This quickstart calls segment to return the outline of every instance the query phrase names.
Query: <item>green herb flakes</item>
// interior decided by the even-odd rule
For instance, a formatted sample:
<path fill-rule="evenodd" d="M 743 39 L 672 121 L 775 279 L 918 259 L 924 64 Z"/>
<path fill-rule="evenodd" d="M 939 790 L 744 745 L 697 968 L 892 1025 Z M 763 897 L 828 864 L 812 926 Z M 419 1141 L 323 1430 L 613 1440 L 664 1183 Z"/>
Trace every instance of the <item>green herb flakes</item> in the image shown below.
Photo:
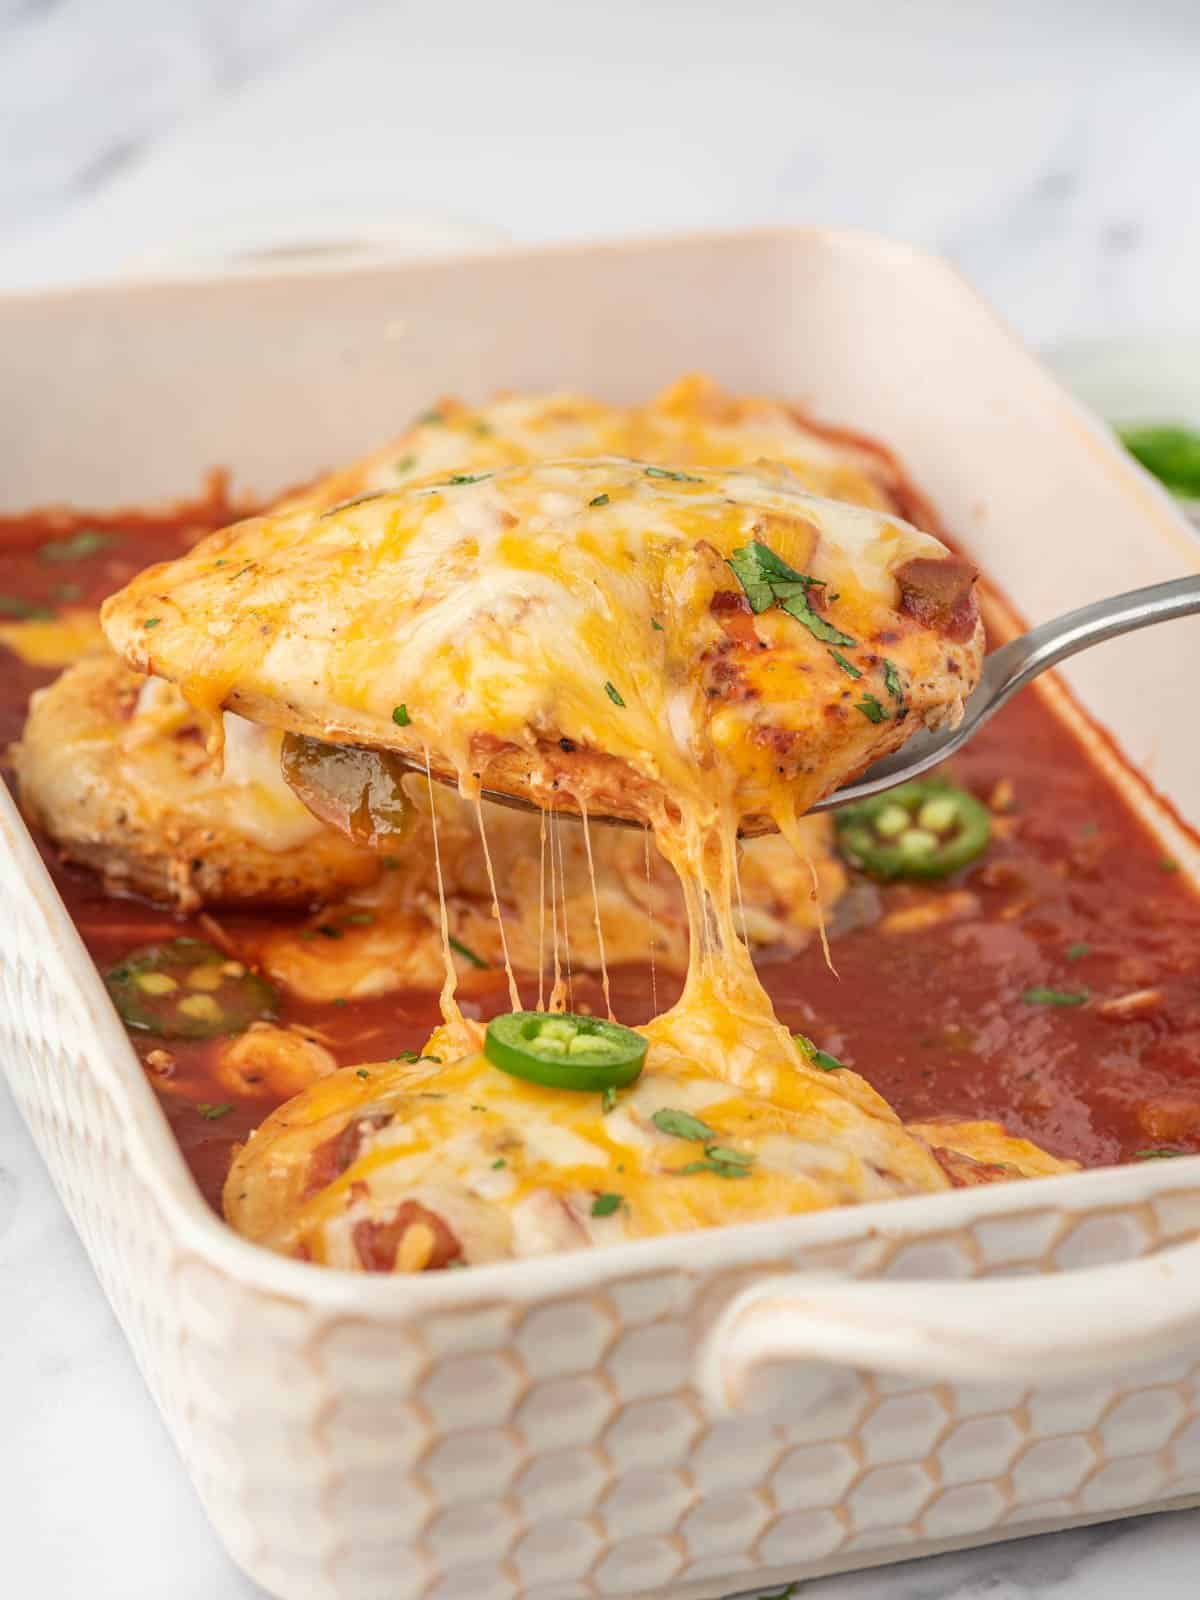
<path fill-rule="evenodd" d="M 1092 948 L 1091 944 L 1085 941 L 1079 941 L 1068 946 L 1064 953 L 1067 960 L 1074 961 L 1081 959 L 1091 953 Z"/>
<path fill-rule="evenodd" d="M 162 619 L 159 617 L 153 617 L 144 620 L 142 627 L 146 630 L 150 630 L 158 626 Z"/>
<path fill-rule="evenodd" d="M 698 1141 L 713 1141 L 717 1136 L 715 1130 L 698 1118 L 685 1111 L 671 1108 L 662 1108 L 652 1114 L 651 1120 L 660 1132 L 683 1139 Z"/>
<path fill-rule="evenodd" d="M 622 1196 L 612 1192 L 599 1194 L 594 1200 L 591 1209 L 592 1217 L 603 1217 L 610 1216 L 618 1210 L 622 1203 Z"/>
<path fill-rule="evenodd" d="M 625 709 L 626 703 L 621 694 L 610 681 L 606 681 L 604 687 L 606 693 L 611 701 L 617 706 Z"/>
<path fill-rule="evenodd" d="M 461 941 L 452 936 L 448 940 L 451 949 L 470 963 L 473 967 L 484 970 L 488 969 L 489 963 L 479 956 Z"/>
<path fill-rule="evenodd" d="M 853 647 L 856 642 L 852 637 L 842 632 L 827 621 L 812 608 L 807 597 L 807 588 L 801 591 L 779 599 L 780 608 L 801 623 L 819 640 L 828 644 Z M 777 598 L 782 592 L 776 588 Z"/>
<path fill-rule="evenodd" d="M 400 727 L 406 727 L 410 725 L 411 719 L 406 704 L 400 704 L 393 708 L 392 717 L 394 724 Z"/>
<path fill-rule="evenodd" d="M 361 1079 L 368 1080 L 370 1075 L 367 1069 L 361 1068 L 356 1070 L 356 1076 Z"/>
<path fill-rule="evenodd" d="M 847 658 L 834 648 L 830 648 L 828 653 L 839 667 L 853 679 L 858 679 L 863 676 L 862 671 L 851 663 Z"/>
<path fill-rule="evenodd" d="M 604 1089 L 601 1098 L 601 1106 L 602 1114 L 606 1114 L 610 1112 L 615 1108 L 617 1101 L 616 1089 L 611 1085 Z"/>
<path fill-rule="evenodd" d="M 57 540 L 50 541 L 40 547 L 38 553 L 40 560 L 51 563 L 64 563 L 87 558 L 109 547 L 119 539 L 120 535 L 93 529 L 81 529 L 74 534 Z"/>
<path fill-rule="evenodd" d="M 887 692 L 897 702 L 903 702 L 903 686 L 897 669 L 891 661 L 885 659 L 883 663 L 884 669 L 884 681 Z"/>
<path fill-rule="evenodd" d="M 747 1166 L 707 1158 L 693 1161 L 676 1170 L 677 1175 L 693 1175 L 701 1173 L 709 1173 L 727 1179 L 748 1178 L 751 1174 Z"/>
<path fill-rule="evenodd" d="M 196 1109 L 205 1120 L 214 1121 L 223 1117 L 233 1110 L 233 1105 L 229 1103 L 214 1104 L 198 1103 Z"/>
<path fill-rule="evenodd" d="M 688 483 L 699 483 L 704 481 L 700 478 L 680 471 L 654 466 L 648 466 L 643 469 L 646 477 Z"/>
<path fill-rule="evenodd" d="M 416 464 L 417 458 L 415 454 L 408 454 L 395 461 L 392 469 L 396 476 L 401 477 L 410 473 Z"/>
<path fill-rule="evenodd" d="M 859 710 L 872 724 L 879 724 L 889 719 L 889 714 L 878 699 L 874 695 L 864 694 L 863 699 L 855 704 L 855 709 Z"/>
<path fill-rule="evenodd" d="M 600 493 L 593 498 L 588 502 L 588 506 L 592 508 L 597 508 L 610 504 L 610 496 L 606 493 Z"/>
<path fill-rule="evenodd" d="M 1132 1159 L 1140 1161 L 1176 1158 L 1186 1156 L 1189 1152 L 1163 1147 L 1151 1147 L 1135 1152 Z"/>
<path fill-rule="evenodd" d="M 1085 1004 L 1090 999 L 1090 991 L 1086 989 L 1079 991 L 1065 991 L 1043 986 L 1035 986 L 1024 991 L 1021 998 L 1024 1003 L 1031 1006 L 1074 1007 Z"/>
<path fill-rule="evenodd" d="M 793 1037 L 794 1042 L 813 1065 L 826 1072 L 841 1070 L 844 1064 L 833 1055 L 817 1047 L 811 1039 L 801 1033 L 795 1033 Z"/>

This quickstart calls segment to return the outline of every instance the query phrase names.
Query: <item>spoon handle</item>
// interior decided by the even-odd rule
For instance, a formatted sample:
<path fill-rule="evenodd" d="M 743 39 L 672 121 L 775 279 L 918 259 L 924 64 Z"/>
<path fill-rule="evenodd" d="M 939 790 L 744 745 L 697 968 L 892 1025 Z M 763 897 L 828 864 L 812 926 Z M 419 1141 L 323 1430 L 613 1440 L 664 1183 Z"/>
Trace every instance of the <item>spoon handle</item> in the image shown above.
<path fill-rule="evenodd" d="M 979 686 L 970 698 L 964 722 L 972 733 L 1031 679 L 1094 644 L 1168 620 L 1200 613 L 1200 575 L 1191 575 L 1120 594 L 1079 608 L 1043 624 L 994 651 L 986 658 Z"/>
<path fill-rule="evenodd" d="M 918 732 L 899 750 L 873 764 L 859 780 L 818 801 L 813 810 L 825 810 L 866 799 L 908 779 L 917 778 L 956 752 L 1017 692 L 1038 675 L 1093 644 L 1158 623 L 1200 612 L 1200 573 L 1116 595 L 1077 609 L 1034 628 L 991 653 L 985 660 L 979 682 L 967 701 L 962 719 L 954 729 Z"/>

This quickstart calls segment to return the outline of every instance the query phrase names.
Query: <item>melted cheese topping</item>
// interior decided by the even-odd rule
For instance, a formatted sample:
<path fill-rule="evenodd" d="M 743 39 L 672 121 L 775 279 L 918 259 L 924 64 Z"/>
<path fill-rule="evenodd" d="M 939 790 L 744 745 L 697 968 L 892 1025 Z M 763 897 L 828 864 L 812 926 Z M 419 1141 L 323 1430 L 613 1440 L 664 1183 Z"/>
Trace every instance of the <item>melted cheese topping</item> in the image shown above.
<path fill-rule="evenodd" d="M 526 764 L 525 793 L 555 806 L 588 798 L 555 767 L 528 762 L 564 739 L 615 762 L 602 784 L 588 780 L 600 809 L 646 818 L 678 804 L 733 805 L 735 817 L 795 815 L 845 776 L 900 743 L 915 724 L 955 717 L 978 668 L 979 639 L 958 645 L 900 613 L 895 569 L 910 559 L 945 555 L 939 542 L 885 515 L 813 498 L 780 478 L 740 472 L 673 473 L 629 461 L 552 462 L 385 495 L 320 516 L 297 512 L 255 519 L 207 539 L 189 556 L 141 575 L 104 606 L 108 635 L 136 666 L 177 680 L 193 704 L 213 712 L 229 704 L 254 719 L 344 742 L 390 747 L 458 775 L 468 792 L 489 779 L 506 788 L 500 754 Z M 725 558 L 756 539 L 817 582 L 822 628 L 859 647 L 859 679 L 849 676 L 817 633 L 778 608 L 751 618 Z M 724 594 L 737 626 L 722 623 Z M 889 662 L 900 698 L 885 687 Z M 713 785 L 716 770 L 736 781 Z"/>
<path fill-rule="evenodd" d="M 375 453 L 329 476 L 286 502 L 288 508 L 324 509 L 364 493 L 390 490 L 428 477 L 490 470 L 547 459 L 616 456 L 680 466 L 731 467 L 769 461 L 785 466 L 801 486 L 822 496 L 881 509 L 895 509 L 899 473 L 885 453 L 844 435 L 834 438 L 804 424 L 792 409 L 770 399 L 727 395 L 707 377 L 691 374 L 673 384 L 647 405 L 617 406 L 572 392 L 506 396 L 477 409 L 454 399 L 443 399 L 405 432 Z"/>
<path fill-rule="evenodd" d="M 67 667 L 94 651 L 104 648 L 105 642 L 97 613 L 91 608 L 74 607 L 66 609 L 57 617 L 0 623 L 0 642 L 16 654 L 29 665 L 42 668 Z"/>
<path fill-rule="evenodd" d="M 383 1221 L 413 1199 L 451 1226 L 469 1262 L 718 1225 L 946 1188 L 948 1180 L 924 1143 L 905 1132 L 883 1101 L 854 1073 L 827 1074 L 798 1062 L 779 1098 L 769 1098 L 701 1071 L 690 1058 L 657 1044 L 646 1071 L 606 1114 L 599 1096 L 546 1089 L 497 1072 L 477 1050 L 451 1063 L 381 1064 L 339 1072 L 292 1100 L 266 1121 L 236 1160 L 226 1187 L 226 1212 L 235 1227 L 275 1249 L 361 1270 L 354 1230 L 363 1223 Z M 749 1161 L 745 1178 L 683 1169 L 705 1160 L 704 1143 L 666 1134 L 652 1118 L 663 1109 L 689 1112 L 712 1130 L 714 1143 L 735 1149 Z M 457 1048 L 442 1035 L 429 1043 L 433 1054 Z M 593 1209 L 599 1194 L 617 1196 L 611 1201 Z"/>

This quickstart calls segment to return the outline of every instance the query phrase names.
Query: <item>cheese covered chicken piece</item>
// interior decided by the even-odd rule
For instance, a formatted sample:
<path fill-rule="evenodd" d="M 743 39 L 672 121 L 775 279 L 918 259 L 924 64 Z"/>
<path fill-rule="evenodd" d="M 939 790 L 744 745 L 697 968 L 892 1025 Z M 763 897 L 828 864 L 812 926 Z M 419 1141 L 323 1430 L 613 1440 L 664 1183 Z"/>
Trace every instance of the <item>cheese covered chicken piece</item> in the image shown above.
<path fill-rule="evenodd" d="M 136 893 L 187 911 L 206 903 L 310 904 L 371 882 L 379 871 L 378 858 L 320 824 L 282 781 L 279 769 L 280 735 L 227 715 L 224 767 L 208 753 L 195 714 L 174 685 L 134 673 L 109 652 L 88 656 L 34 696 L 22 738 L 12 752 L 23 810 L 55 841 L 65 858 L 97 869 L 111 893 Z"/>
<path fill-rule="evenodd" d="M 613 456 L 672 466 L 742 467 L 767 460 L 787 468 L 802 488 L 838 500 L 901 512 L 911 495 L 895 462 L 884 448 L 842 430 L 811 427 L 790 407 L 766 398 L 728 394 L 702 375 L 684 376 L 645 405 L 614 405 L 572 392 L 507 396 L 476 408 L 449 397 L 421 415 L 408 430 L 375 452 L 330 475 L 285 502 L 285 508 L 323 509 L 370 492 L 387 491 L 433 476 L 487 471 L 549 459 Z"/>
<path fill-rule="evenodd" d="M 299 510 L 252 519 L 208 538 L 188 555 L 139 575 L 103 607 L 107 636 L 134 668 L 169 678 L 212 717 L 224 709 L 319 742 L 390 750 L 458 781 L 468 793 L 488 786 L 538 803 L 660 823 L 685 806 L 752 826 L 790 820 L 920 727 L 955 719 L 978 674 L 982 638 L 968 569 L 932 538 L 888 515 L 811 497 L 779 473 L 660 468 L 619 459 L 534 464 L 417 485 L 321 513 Z"/>
<path fill-rule="evenodd" d="M 496 1069 L 478 1050 L 444 1064 L 436 1058 L 450 1037 L 445 1029 L 416 1063 L 384 1063 L 337 1072 L 282 1106 L 255 1132 L 234 1162 L 223 1194 L 226 1217 L 238 1231 L 278 1252 L 354 1271 L 417 1271 L 502 1260 L 946 1189 L 959 1181 L 979 1182 L 1072 1168 L 992 1125 L 983 1125 L 991 1164 L 964 1180 L 948 1167 L 953 1145 L 972 1147 L 975 1124 L 937 1126 L 937 1156 L 920 1132 L 904 1129 L 888 1106 L 853 1071 L 821 1071 L 796 1050 L 756 1092 L 713 1077 L 676 1052 L 652 1042 L 644 1071 L 630 1088 L 609 1096 L 534 1085 Z"/>

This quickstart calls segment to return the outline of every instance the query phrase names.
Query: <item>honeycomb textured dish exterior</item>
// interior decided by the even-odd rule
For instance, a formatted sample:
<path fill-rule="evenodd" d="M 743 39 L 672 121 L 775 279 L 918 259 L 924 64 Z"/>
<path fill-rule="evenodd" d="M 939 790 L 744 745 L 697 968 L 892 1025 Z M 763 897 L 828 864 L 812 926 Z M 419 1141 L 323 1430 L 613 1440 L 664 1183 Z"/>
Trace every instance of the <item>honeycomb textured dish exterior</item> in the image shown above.
<path fill-rule="evenodd" d="M 7 803 L 0 880 L 9 912 L 0 931 L 0 1007 L 4 1061 L 16 1097 L 221 1537 L 242 1567 L 281 1600 L 547 1600 L 670 1592 L 701 1597 L 1020 1532 L 1025 1524 L 1096 1518 L 1200 1493 L 1200 1354 L 1107 1381 L 1041 1391 L 1008 1384 L 984 1388 L 838 1371 L 829 1383 L 797 1387 L 797 1405 L 785 1421 L 707 1416 L 691 1366 L 699 1333 L 738 1290 L 765 1273 L 795 1268 L 903 1280 L 1058 1271 L 1151 1253 L 1200 1227 L 1200 1187 L 1172 1187 L 1170 1171 L 1135 1175 L 1146 1195 L 1097 1207 L 1072 1202 L 1073 1179 L 954 1195 L 961 1222 L 930 1221 L 927 1202 L 892 1202 L 881 1230 L 878 1206 L 829 1214 L 807 1245 L 803 1219 L 594 1255 L 584 1273 L 548 1272 L 542 1292 L 504 1293 L 497 1271 L 452 1274 L 440 1301 L 324 1292 L 334 1274 L 285 1263 L 294 1292 L 282 1292 L 252 1271 L 230 1269 L 219 1227 L 185 1226 L 174 1193 L 148 1181 L 138 1085 L 99 1039 L 85 956 L 52 928 L 53 894 Z"/>

